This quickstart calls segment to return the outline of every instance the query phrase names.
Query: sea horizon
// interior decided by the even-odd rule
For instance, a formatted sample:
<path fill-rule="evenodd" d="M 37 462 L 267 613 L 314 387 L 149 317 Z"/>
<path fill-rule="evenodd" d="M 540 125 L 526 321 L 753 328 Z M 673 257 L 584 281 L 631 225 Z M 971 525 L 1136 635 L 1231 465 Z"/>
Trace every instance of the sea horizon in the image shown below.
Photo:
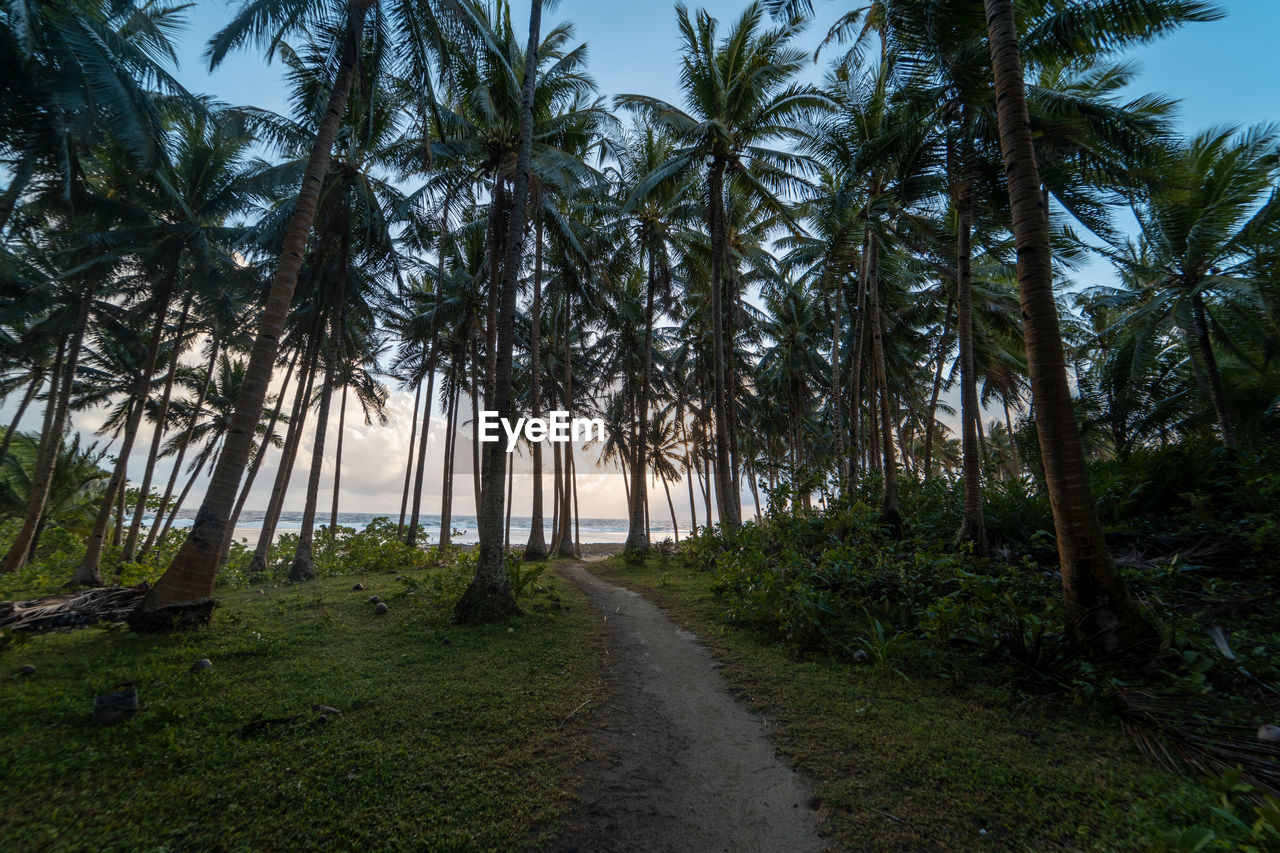
<path fill-rule="evenodd" d="M 629 521 L 625 518 L 585 518 L 577 519 L 581 542 L 585 544 L 619 544 L 625 542 L 628 532 Z M 452 541 L 457 544 L 472 544 L 478 541 L 477 518 L 473 515 L 453 515 L 451 521 Z M 234 539 L 252 539 L 261 530 L 266 511 L 245 509 L 236 523 Z M 376 518 L 388 518 L 394 523 L 398 522 L 400 513 L 396 512 L 355 513 L 341 511 L 338 516 L 339 526 L 362 530 Z M 300 510 L 292 511 L 281 511 L 275 533 L 275 537 L 300 531 L 304 513 Z M 509 540 L 515 545 L 527 541 L 532 529 L 531 516 L 512 516 Z M 419 514 L 419 525 L 427 542 L 438 541 L 441 516 L 436 514 Z M 663 521 L 655 519 L 650 524 L 650 538 L 656 542 L 672 536 L 672 525 L 670 519 Z M 196 509 L 183 509 L 173 523 L 174 528 L 188 528 L 193 523 Z M 330 514 L 326 511 L 316 513 L 316 528 L 328 525 Z M 544 519 L 544 534 L 549 542 L 552 534 L 550 516 Z M 685 533 L 687 528 L 682 520 L 681 533 Z M 152 520 L 149 516 L 144 523 L 149 525 Z"/>

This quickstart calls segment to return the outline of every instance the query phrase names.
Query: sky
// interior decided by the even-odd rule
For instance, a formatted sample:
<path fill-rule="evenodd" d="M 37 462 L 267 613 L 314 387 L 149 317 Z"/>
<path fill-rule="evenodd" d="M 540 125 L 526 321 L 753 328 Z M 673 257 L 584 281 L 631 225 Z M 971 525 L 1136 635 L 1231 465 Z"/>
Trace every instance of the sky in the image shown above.
<path fill-rule="evenodd" d="M 1274 42 L 1280 30 L 1280 0 L 1221 0 L 1228 16 L 1224 21 L 1190 26 L 1155 44 L 1129 52 L 1142 68 L 1132 94 L 1159 92 L 1182 100 L 1176 123 L 1187 134 L 1222 124 L 1248 125 L 1280 119 L 1280 54 Z M 673 6 L 666 2 L 612 2 L 564 0 L 543 15 L 543 30 L 565 19 L 574 21 L 577 42 L 588 42 L 589 68 L 604 94 L 645 93 L 679 103 L 679 39 Z M 388 404 L 389 424 L 366 426 L 355 409 L 348 412 L 343 455 L 342 512 L 398 513 L 413 402 L 411 395 L 394 391 Z M 287 105 L 280 64 L 267 65 L 256 49 L 233 54 L 212 74 L 201 56 L 208 38 L 229 20 L 238 3 L 198 0 L 189 14 L 189 29 L 180 37 L 178 79 L 192 92 L 209 93 L 230 104 L 251 104 L 284 112 Z M 578 449 L 579 497 L 584 517 L 625 518 L 626 508 L 621 474 L 589 464 L 599 451 Z M 814 0 L 815 16 L 799 44 L 812 52 L 835 19 L 846 10 L 862 5 L 861 0 Z M 437 415 L 430 434 L 425 513 L 439 510 L 444 421 Z M 464 441 L 457 463 L 454 514 L 473 514 L 469 445 Z M 307 466 L 314 428 L 307 430 L 285 509 L 302 508 Z M 527 516 L 531 474 L 527 458 L 517 459 L 514 514 Z M 279 451 L 270 453 L 248 501 L 249 508 L 264 508 Z M 726 30 L 746 5 L 738 0 L 717 0 L 703 4 Z M 139 481 L 150 436 L 143 434 L 129 462 L 131 482 Z M 1104 283 L 1108 272 L 1096 263 L 1077 275 L 1080 284 Z M 77 417 L 76 425 L 89 441 L 101 418 L 90 411 Z M 319 505 L 328 508 L 334 467 L 329 451 Z M 682 526 L 688 517 L 687 492 L 683 485 L 672 489 Z M 518 31 L 527 26 L 528 1 L 512 2 L 514 24 Z M 668 517 L 660 486 L 650 490 L 654 519 Z M 204 483 L 195 488 L 188 506 L 197 506 Z M 338 418 L 334 412 L 327 444 L 331 449 Z M 816 83 L 822 76 L 821 68 L 815 66 L 807 77 Z M 551 486 L 548 474 L 545 486 L 549 516 Z M 168 464 L 162 464 L 158 479 L 168 475 Z M 30 429 L 39 415 L 31 414 L 25 427 Z"/>

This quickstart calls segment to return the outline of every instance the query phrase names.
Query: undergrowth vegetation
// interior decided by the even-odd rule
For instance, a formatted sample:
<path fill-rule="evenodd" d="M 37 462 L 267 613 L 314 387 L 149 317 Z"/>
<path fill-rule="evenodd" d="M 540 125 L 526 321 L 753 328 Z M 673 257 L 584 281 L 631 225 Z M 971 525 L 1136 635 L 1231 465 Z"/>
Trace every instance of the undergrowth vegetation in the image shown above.
<path fill-rule="evenodd" d="M 319 528 L 315 540 L 315 563 L 318 577 L 341 577 L 393 570 L 402 575 L 434 568 L 453 567 L 450 577 L 461 577 L 475 568 L 476 552 L 472 549 L 456 547 L 445 548 L 407 545 L 397 533 L 396 524 L 380 516 L 361 529 L 341 526 L 331 531 L 327 526 Z M 84 540 L 71 532 L 55 527 L 41 537 L 34 559 L 16 573 L 0 574 L 0 599 L 11 599 L 63 591 L 70 575 L 83 556 Z M 262 584 L 277 584 L 286 582 L 299 539 L 296 533 L 283 533 L 272 546 L 266 574 L 251 575 L 248 570 L 253 551 L 244 542 L 233 542 L 228 556 L 216 579 L 216 587 L 220 593 Z M 128 586 L 154 582 L 164 572 L 188 533 L 184 530 L 174 530 L 136 562 L 121 563 L 118 548 L 110 547 L 103 563 L 107 583 Z M 513 556 L 507 562 L 517 596 L 534 592 L 545 568 L 542 564 L 524 565 Z M 13 532 L 10 526 L 0 528 L 0 550 Z M 459 596 L 465 587 L 464 582 L 455 591 Z"/>
<path fill-rule="evenodd" d="M 1271 794 L 1280 793 L 1280 751 L 1254 734 L 1280 717 L 1279 541 L 1280 457 L 1274 447 L 1251 455 L 1186 445 L 1134 453 L 1096 468 L 1100 511 L 1125 579 L 1160 638 L 1159 653 L 1139 661 L 1089 657 L 1073 646 L 1065 630 L 1061 583 L 1047 502 L 1036 479 L 992 483 L 985 507 L 993 548 L 989 559 L 945 545 L 960 522 L 961 487 L 938 480 L 902 483 L 903 534 L 896 538 L 880 520 L 875 482 L 864 482 L 853 499 L 805 512 L 783 488 L 772 494 L 767 513 L 728 539 L 716 527 L 686 540 L 678 556 L 658 559 L 707 575 L 721 619 L 806 656 L 813 654 L 863 665 L 906 679 L 940 679 L 959 684 L 984 683 L 1099 709 L 1118 718 L 1136 742 L 1154 758 L 1227 786 L 1215 827 L 1187 834 L 1187 844 L 1280 844 L 1280 823 Z"/>

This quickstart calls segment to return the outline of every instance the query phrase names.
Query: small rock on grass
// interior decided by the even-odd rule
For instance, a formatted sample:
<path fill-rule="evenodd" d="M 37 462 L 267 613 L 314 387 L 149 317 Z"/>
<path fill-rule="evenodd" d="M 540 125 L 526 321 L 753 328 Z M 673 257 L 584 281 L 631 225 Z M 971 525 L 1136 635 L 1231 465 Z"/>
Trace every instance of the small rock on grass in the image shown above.
<path fill-rule="evenodd" d="M 373 595 L 367 600 L 372 604 L 376 604 L 380 603 L 380 599 L 378 595 Z"/>
<path fill-rule="evenodd" d="M 27 664 L 18 668 L 17 673 L 18 677 L 25 677 L 34 675 L 36 672 L 36 667 L 33 665 Z"/>
<path fill-rule="evenodd" d="M 353 591 L 362 591 L 365 589 L 362 583 L 357 582 L 353 587 Z"/>
<path fill-rule="evenodd" d="M 375 612 L 380 615 L 388 613 L 388 606 L 384 603 L 378 603 L 375 608 Z"/>
<path fill-rule="evenodd" d="M 1262 725 L 1257 732 L 1257 737 L 1260 741 L 1276 743 L 1280 743 L 1280 725 Z"/>
<path fill-rule="evenodd" d="M 192 664 L 191 671 L 194 672 L 211 668 L 213 665 L 211 660 L 207 658 L 202 658 L 197 660 Z"/>
<path fill-rule="evenodd" d="M 343 712 L 340 710 L 331 706 L 320 704 L 313 705 L 313 710 L 321 714 L 329 716 L 341 716 Z"/>

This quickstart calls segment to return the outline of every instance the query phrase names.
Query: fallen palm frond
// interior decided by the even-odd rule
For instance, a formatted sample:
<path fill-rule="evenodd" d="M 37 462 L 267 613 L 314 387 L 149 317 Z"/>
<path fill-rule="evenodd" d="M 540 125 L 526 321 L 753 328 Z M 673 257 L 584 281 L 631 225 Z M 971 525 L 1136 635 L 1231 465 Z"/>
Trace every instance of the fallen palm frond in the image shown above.
<path fill-rule="evenodd" d="M 0 629 L 33 634 L 91 626 L 104 622 L 111 623 L 123 622 L 147 592 L 146 585 L 137 587 L 108 587 L 65 593 L 25 601 L 0 602 Z"/>
<path fill-rule="evenodd" d="M 1280 796 L 1280 744 L 1258 740 L 1256 727 L 1213 721 L 1220 711 L 1207 703 L 1170 699 L 1149 693 L 1131 690 L 1118 694 L 1117 704 L 1124 730 L 1143 752 L 1165 767 L 1176 772 L 1192 771 L 1215 778 L 1231 768 L 1241 768 L 1243 780 L 1258 789 Z"/>

